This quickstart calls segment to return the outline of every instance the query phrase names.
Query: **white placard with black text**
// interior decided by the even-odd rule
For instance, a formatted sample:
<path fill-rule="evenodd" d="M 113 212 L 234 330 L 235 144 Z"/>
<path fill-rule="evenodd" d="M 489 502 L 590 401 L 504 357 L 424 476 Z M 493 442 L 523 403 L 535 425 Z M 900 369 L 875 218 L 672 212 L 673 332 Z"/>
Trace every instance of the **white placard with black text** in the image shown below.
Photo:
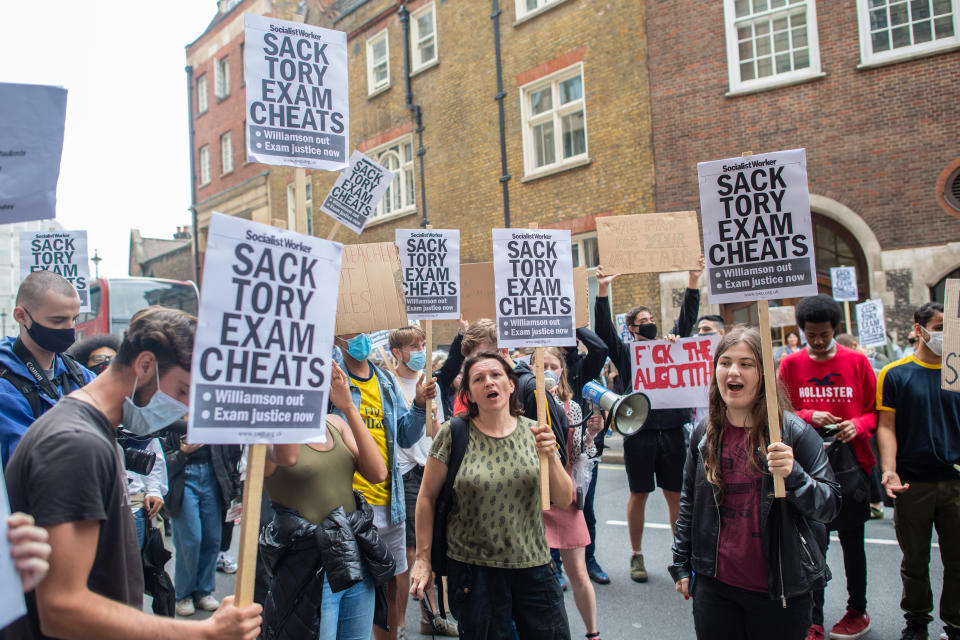
<path fill-rule="evenodd" d="M 20 233 L 20 277 L 21 281 L 34 271 L 48 270 L 63 276 L 75 287 L 80 298 L 80 312 L 90 311 L 89 287 L 90 279 L 87 245 L 87 233 L 83 229 L 73 231 L 29 231 Z"/>
<path fill-rule="evenodd" d="M 459 250 L 460 230 L 408 229 L 397 229 L 395 233 L 402 271 L 408 318 L 427 320 L 455 320 L 459 318 L 460 304 L 460 254 Z"/>
<path fill-rule="evenodd" d="M 354 151 L 350 157 L 349 166 L 341 172 L 335 183 L 321 205 L 320 209 L 345 226 L 360 234 L 385 194 L 394 177 L 394 173 L 364 155 L 358 151 Z"/>
<path fill-rule="evenodd" d="M 234 444 L 324 442 L 336 309 L 339 281 L 342 244 L 216 213 L 211 216 L 192 366 L 189 443 Z"/>
<path fill-rule="evenodd" d="M 832 267 L 830 270 L 832 294 L 834 299 L 838 301 L 851 301 L 856 302 L 858 299 L 858 290 L 856 276 L 856 268 L 852 267 Z"/>
<path fill-rule="evenodd" d="M 886 345 L 885 315 L 882 300 L 878 299 L 872 299 L 856 305 L 856 310 L 858 334 L 858 342 L 862 347 L 881 346 Z"/>

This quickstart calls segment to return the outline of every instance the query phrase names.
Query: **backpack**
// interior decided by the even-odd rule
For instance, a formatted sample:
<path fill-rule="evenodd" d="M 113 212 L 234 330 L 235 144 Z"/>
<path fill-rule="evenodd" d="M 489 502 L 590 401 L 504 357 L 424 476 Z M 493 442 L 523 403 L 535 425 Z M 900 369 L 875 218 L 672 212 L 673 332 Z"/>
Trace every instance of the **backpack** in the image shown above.
<path fill-rule="evenodd" d="M 826 447 L 826 453 L 837 482 L 839 483 L 842 502 L 840 511 L 835 519 L 826 526 L 830 530 L 844 529 L 867 520 L 869 516 L 869 500 L 870 494 L 868 477 L 860 465 L 850 444 L 835 440 Z"/>
<path fill-rule="evenodd" d="M 44 411 L 46 407 L 41 399 L 39 390 L 34 381 L 12 371 L 5 365 L 0 362 L 0 377 L 6 380 L 26 398 L 28 402 L 35 421 Z M 72 380 L 77 389 L 85 387 L 86 381 L 79 366 L 73 358 L 66 354 L 59 354 L 68 373 L 60 375 L 61 397 L 67 393 L 68 381 Z M 53 397 L 55 401 L 60 398 Z"/>

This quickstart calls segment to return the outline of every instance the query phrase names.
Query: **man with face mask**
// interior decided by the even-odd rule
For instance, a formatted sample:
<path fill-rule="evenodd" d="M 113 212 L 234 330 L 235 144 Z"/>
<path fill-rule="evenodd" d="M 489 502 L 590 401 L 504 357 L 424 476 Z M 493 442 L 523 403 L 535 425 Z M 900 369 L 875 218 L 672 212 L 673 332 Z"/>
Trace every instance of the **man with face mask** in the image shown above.
<path fill-rule="evenodd" d="M 147 615 L 142 612 L 143 577 L 121 454 L 116 440 L 119 425 L 140 437 L 167 427 L 186 413 L 196 318 L 179 310 L 149 306 L 132 317 L 116 358 L 102 375 L 62 400 L 32 425 L 9 461 L 5 478 L 13 510 L 29 513 L 47 532 L 51 550 L 49 575 L 28 598 L 28 614 L 6 629 L 0 638 L 17 640 L 46 638 L 81 639 L 122 638 L 126 640 L 210 638 L 254 640 L 259 633 L 260 605 L 236 608 L 230 596 L 210 619 L 197 623 Z"/>
<path fill-rule="evenodd" d="M 383 483 L 371 484 L 358 472 L 354 477 L 354 489 L 362 493 L 374 512 L 374 523 L 395 560 L 395 576 L 388 586 L 388 631 L 375 626 L 374 635 L 377 640 L 395 640 L 405 611 L 396 604 L 401 601 L 406 604 L 406 592 L 401 588 L 408 570 L 406 554 L 406 510 L 403 478 L 400 468 L 399 449 L 412 447 L 425 433 L 425 402 L 427 398 L 438 399 L 436 384 L 425 385 L 425 374 L 421 372 L 417 376 L 412 400 L 409 404 L 405 401 L 397 378 L 370 361 L 371 341 L 365 333 L 353 333 L 336 336 L 335 344 L 338 348 L 334 358 L 342 357 L 342 366 L 349 375 L 349 385 L 353 400 L 384 457 L 388 473 L 387 479 Z M 411 356 L 407 355 L 407 364 Z"/>
<path fill-rule="evenodd" d="M 879 417 L 877 442 L 882 466 L 882 483 L 889 497 L 894 499 L 894 524 L 903 556 L 900 571 L 903 589 L 901 603 L 907 625 L 900 636 L 904 639 L 925 639 L 933 608 L 929 569 L 932 529 L 936 527 L 944 573 L 939 612 L 948 640 L 960 639 L 960 474 L 957 470 L 960 457 L 960 394 L 941 389 L 943 330 L 943 305 L 928 301 L 915 312 L 913 330 L 917 337 L 916 352 L 884 367 L 878 377 L 877 405 Z"/>
<path fill-rule="evenodd" d="M 75 320 L 80 308 L 80 300 L 74 287 L 64 277 L 49 271 L 37 271 L 28 275 L 19 287 L 13 317 L 20 327 L 19 338 L 6 337 L 0 340 L 0 457 L 5 467 L 18 443 L 32 422 L 56 404 L 59 399 L 71 391 L 81 387 L 96 376 L 64 353 L 75 342 Z"/>
<path fill-rule="evenodd" d="M 691 421 L 693 412 L 688 409 L 657 409 L 650 411 L 644 429 L 623 440 L 624 460 L 630 492 L 627 503 L 627 522 L 632 551 L 630 562 L 630 577 L 636 582 L 646 582 L 648 577 L 642 552 L 642 540 L 647 498 L 659 485 L 667 503 L 671 527 L 677 521 L 686 453 L 683 425 Z M 621 339 L 612 319 L 608 295 L 610 283 L 621 274 L 605 274 L 602 266 L 598 266 L 596 274 L 598 289 L 595 305 L 595 331 L 607 346 L 609 357 L 618 371 L 615 392 L 622 395 L 633 391 L 630 348 Z M 704 259 L 701 255 L 699 268 L 689 272 L 688 283 L 678 319 L 674 327 L 673 337 L 686 337 L 691 334 L 698 314 L 700 298 L 698 281 L 704 267 Z M 651 311 L 643 306 L 631 309 L 626 316 L 627 326 L 634 341 L 656 339 L 659 332 Z"/>

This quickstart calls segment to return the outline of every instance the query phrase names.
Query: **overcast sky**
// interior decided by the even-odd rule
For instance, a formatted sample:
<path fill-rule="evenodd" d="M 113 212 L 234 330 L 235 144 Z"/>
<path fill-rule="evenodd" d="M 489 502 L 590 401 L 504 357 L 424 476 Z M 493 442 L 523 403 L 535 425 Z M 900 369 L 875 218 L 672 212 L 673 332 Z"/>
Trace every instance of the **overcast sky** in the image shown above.
<path fill-rule="evenodd" d="M 65 137 L 58 189 L 57 218 L 66 229 L 87 229 L 90 255 L 96 248 L 103 259 L 100 266 L 101 275 L 120 276 L 127 274 L 130 228 L 138 228 L 144 236 L 170 238 L 178 225 L 190 224 L 190 191 L 185 62 L 185 45 L 198 37 L 216 12 L 217 0 L 170 0 L 161 3 L 125 0 L 47 0 L 43 2 L 0 2 L 0 81 L 56 85 L 68 89 Z"/>

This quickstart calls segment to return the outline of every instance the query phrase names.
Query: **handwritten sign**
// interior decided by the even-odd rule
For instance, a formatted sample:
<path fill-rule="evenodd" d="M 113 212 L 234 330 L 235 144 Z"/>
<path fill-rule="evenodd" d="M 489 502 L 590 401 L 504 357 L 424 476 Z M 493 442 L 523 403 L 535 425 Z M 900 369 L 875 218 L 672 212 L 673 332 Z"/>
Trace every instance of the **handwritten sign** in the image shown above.
<path fill-rule="evenodd" d="M 942 360 L 942 389 L 960 393 L 960 279 L 947 279 L 945 286 L 944 321 L 943 325 L 944 333 L 944 342 Z"/>
<path fill-rule="evenodd" d="M 350 165 L 342 171 L 321 206 L 321 210 L 358 234 L 362 232 L 369 218 L 373 213 L 386 192 L 395 174 L 357 151 L 350 156 Z"/>
<path fill-rule="evenodd" d="M 682 271 L 699 268 L 699 258 L 701 251 L 698 219 L 694 211 L 655 213 L 620 216 L 604 216 L 596 219 L 600 260 L 606 274 Z"/>
<path fill-rule="evenodd" d="M 633 390 L 642 392 L 647 395 L 653 409 L 684 408 L 708 405 L 709 387 L 713 369 L 713 353 L 720 340 L 718 335 L 707 336 L 679 339 L 674 342 L 664 340 L 630 342 L 628 347 L 631 351 Z"/>
<path fill-rule="evenodd" d="M 402 327 L 408 324 L 402 284 L 401 269 L 396 245 L 391 242 L 344 245 L 337 309 L 336 335 Z"/>
<path fill-rule="evenodd" d="M 59 274 L 69 281 L 76 289 L 81 301 L 80 312 L 90 311 L 89 288 L 90 279 L 86 231 L 29 231 L 20 233 L 20 268 L 21 280 L 32 272 L 46 270 Z"/>
<path fill-rule="evenodd" d="M 834 299 L 838 301 L 851 301 L 856 302 L 858 299 L 858 290 L 856 276 L 856 268 L 852 267 L 832 267 L 830 270 L 832 294 Z"/>
<path fill-rule="evenodd" d="M 494 267 L 492 262 L 478 263 L 462 264 L 460 268 L 461 290 L 469 293 L 461 298 L 461 311 L 464 319 L 471 323 L 481 319 L 496 319 L 496 311 Z"/>
<path fill-rule="evenodd" d="M 860 345 L 865 347 L 886 345 L 886 334 L 883 302 L 879 298 L 856 305 L 856 311 L 858 330 L 858 340 Z"/>
<path fill-rule="evenodd" d="M 424 320 L 458 319 L 460 311 L 460 263 L 459 248 L 460 230 L 406 229 L 397 229 L 395 233 L 402 270 L 408 317 Z"/>
<path fill-rule="evenodd" d="M 786 327 L 796 325 L 796 317 L 795 306 L 789 306 L 769 307 L 770 323 L 771 327 L 776 328 Z"/>
<path fill-rule="evenodd" d="M 589 327 L 590 323 L 589 296 L 589 287 L 586 267 L 580 267 L 573 268 L 573 280 L 576 302 L 576 328 Z"/>

